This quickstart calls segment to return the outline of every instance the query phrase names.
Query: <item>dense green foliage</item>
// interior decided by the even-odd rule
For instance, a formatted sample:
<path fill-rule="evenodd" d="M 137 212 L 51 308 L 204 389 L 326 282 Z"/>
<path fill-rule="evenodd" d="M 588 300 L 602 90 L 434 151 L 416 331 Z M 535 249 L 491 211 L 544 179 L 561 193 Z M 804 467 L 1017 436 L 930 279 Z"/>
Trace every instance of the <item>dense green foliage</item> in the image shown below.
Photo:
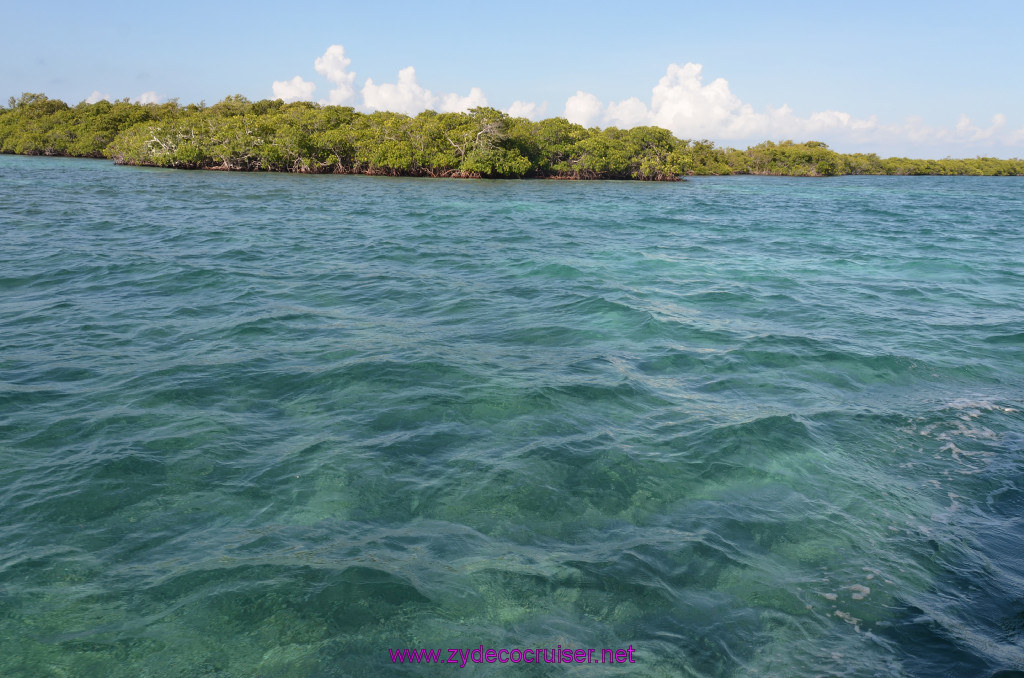
<path fill-rule="evenodd" d="M 424 112 L 414 117 L 390 112 L 360 113 L 351 108 L 301 102 L 286 104 L 280 100 L 250 101 L 236 94 L 214 105 L 134 104 L 126 100 L 71 106 L 40 94 L 25 93 L 0 110 L 0 153 L 113 158 L 116 163 L 194 169 L 460 177 L 675 180 L 683 175 L 757 174 L 795 176 L 830 176 L 848 174 L 1024 175 L 1024 161 L 989 158 L 928 160 L 879 157 L 873 154 L 839 154 L 821 142 L 765 142 L 744 150 L 716 147 L 711 141 L 680 140 L 661 127 L 589 129 L 558 117 L 535 122 L 510 116 L 493 108 L 476 108 L 467 113 Z"/>

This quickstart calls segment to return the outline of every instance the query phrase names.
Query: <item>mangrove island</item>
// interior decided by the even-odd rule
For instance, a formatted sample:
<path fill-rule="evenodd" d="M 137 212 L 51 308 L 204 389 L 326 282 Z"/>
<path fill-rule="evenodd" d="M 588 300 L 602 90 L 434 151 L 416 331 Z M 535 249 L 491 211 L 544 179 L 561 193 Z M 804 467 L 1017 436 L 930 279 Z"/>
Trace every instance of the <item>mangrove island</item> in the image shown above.
<path fill-rule="evenodd" d="M 179 105 L 175 99 L 163 104 L 134 104 L 127 99 L 70 105 L 42 94 L 25 93 L 0 108 L 0 153 L 99 158 L 108 157 L 118 164 L 190 169 L 474 178 L 610 179 L 674 181 L 684 176 L 746 174 L 788 176 L 887 175 L 1024 175 L 1024 160 L 988 158 L 927 160 L 838 153 L 822 142 L 767 141 L 743 150 L 716 146 L 712 141 L 679 139 L 666 129 L 648 126 L 628 129 L 585 127 L 555 116 L 538 122 L 512 116 L 493 108 L 479 107 L 462 114 L 425 111 L 413 117 L 390 112 L 361 113 L 350 107 L 272 100 L 251 101 L 240 95 L 229 96 L 211 107 L 201 104 Z"/>

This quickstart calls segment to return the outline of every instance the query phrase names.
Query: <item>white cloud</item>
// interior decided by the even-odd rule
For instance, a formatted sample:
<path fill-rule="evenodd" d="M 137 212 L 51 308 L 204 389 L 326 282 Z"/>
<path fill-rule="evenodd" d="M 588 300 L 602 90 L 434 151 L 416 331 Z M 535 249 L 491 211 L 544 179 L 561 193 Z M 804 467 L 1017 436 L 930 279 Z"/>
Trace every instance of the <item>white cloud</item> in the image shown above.
<path fill-rule="evenodd" d="M 846 112 L 831 110 L 815 112 L 806 117 L 797 116 L 787 105 L 776 108 L 770 106 L 759 112 L 735 95 L 723 77 L 704 84 L 701 64 L 688 63 L 684 65 L 670 64 L 664 75 L 652 89 L 649 104 L 635 97 L 616 102 L 603 103 L 593 94 L 580 91 L 567 99 L 564 115 L 568 120 L 585 125 L 616 126 L 626 128 L 642 125 L 654 125 L 666 128 L 681 138 L 708 138 L 721 142 L 756 142 L 767 139 L 823 140 L 833 145 L 878 147 L 882 145 L 908 150 L 914 147 L 921 149 L 962 148 L 971 144 L 998 148 L 1000 144 L 1024 144 L 1024 128 L 1006 132 L 1006 115 L 996 114 L 988 127 L 977 126 L 965 115 L 952 127 L 931 127 L 918 117 L 907 118 L 903 124 L 882 124 L 875 115 L 859 119 Z"/>
<path fill-rule="evenodd" d="M 506 112 L 512 117 L 521 117 L 536 120 L 543 116 L 547 108 L 547 103 L 545 102 L 539 105 L 534 102 L 527 102 L 516 100 L 508 107 Z"/>
<path fill-rule="evenodd" d="M 577 94 L 569 98 L 566 103 L 564 117 L 570 122 L 580 124 L 586 127 L 594 126 L 602 119 L 604 112 L 604 106 L 595 95 L 577 90 Z"/>
<path fill-rule="evenodd" d="M 745 104 L 731 92 L 727 81 L 720 77 L 707 85 L 703 85 L 702 64 L 687 63 L 684 67 L 674 64 L 669 66 L 666 73 L 652 90 L 651 117 L 655 124 L 671 129 L 690 130 L 687 136 L 721 136 L 727 138 L 740 138 L 758 134 L 767 127 L 766 116 L 757 114 L 749 104 Z"/>
<path fill-rule="evenodd" d="M 364 108 L 371 110 L 383 110 L 414 115 L 425 110 L 436 109 L 442 112 L 463 112 L 475 107 L 487 105 L 487 99 L 481 89 L 474 86 L 466 97 L 454 93 L 435 95 L 429 90 L 424 88 L 418 83 L 414 67 L 410 66 L 399 71 L 397 83 L 375 84 L 372 79 L 368 79 L 361 90 Z"/>
<path fill-rule="evenodd" d="M 618 127 L 627 128 L 649 124 L 649 112 L 646 105 L 637 98 L 633 97 L 618 103 L 610 102 L 605 111 L 605 120 Z"/>
<path fill-rule="evenodd" d="M 719 77 L 705 84 L 701 64 L 670 64 L 646 101 L 634 96 L 618 101 L 604 102 L 591 93 L 580 90 L 566 100 L 564 115 L 569 121 L 589 127 L 613 125 L 622 128 L 651 125 L 667 128 L 680 138 L 711 139 L 719 143 L 740 146 L 768 139 L 822 140 L 842 150 L 873 150 L 883 153 L 975 154 L 981 150 L 1006 155 L 1006 147 L 1024 145 L 1024 128 L 1008 129 L 1006 115 L 995 115 L 987 126 L 979 125 L 966 116 L 948 127 L 929 126 L 922 118 L 910 117 L 900 123 L 881 123 L 876 115 L 860 118 L 839 110 L 821 110 L 802 117 L 785 105 L 757 110 L 731 91 L 728 81 Z M 378 84 L 368 77 L 360 89 L 363 110 L 385 110 L 414 115 L 429 108 L 443 112 L 460 112 L 487 105 L 487 99 L 480 87 L 472 87 L 466 95 L 455 93 L 435 93 L 420 84 L 413 65 L 399 71 L 396 82 Z M 313 62 L 315 71 L 334 85 L 324 103 L 340 104 L 352 101 L 357 95 L 356 74 L 349 70 L 351 63 L 342 45 L 334 44 Z M 286 101 L 311 100 L 317 85 L 297 75 L 290 80 L 273 82 L 273 95 Z M 537 119 L 546 113 L 547 104 L 515 100 L 506 111 L 510 116 Z M 155 92 L 147 92 L 138 99 L 143 103 L 160 101 Z M 88 100 L 109 97 L 95 91 Z"/>
<path fill-rule="evenodd" d="M 480 107 L 485 107 L 488 103 L 486 97 L 480 88 L 472 87 L 468 96 L 462 97 L 454 93 L 442 95 L 439 107 L 439 112 L 465 112 L 473 108 Z"/>
<path fill-rule="evenodd" d="M 354 83 L 356 74 L 347 70 L 352 60 L 345 56 L 344 46 L 338 44 L 330 46 L 323 55 L 315 60 L 314 65 L 315 71 L 337 86 L 329 92 L 328 104 L 341 105 L 350 99 L 355 94 Z"/>
<path fill-rule="evenodd" d="M 462 112 L 489 104 L 481 88 L 472 87 L 467 95 L 463 96 L 456 93 L 435 94 L 418 83 L 414 66 L 410 66 L 399 71 L 397 82 L 377 84 L 368 77 L 360 90 L 363 110 L 385 110 L 413 115 L 428 109 L 434 109 L 443 112 Z M 346 56 L 343 45 L 335 44 L 328 47 L 322 56 L 315 59 L 314 70 L 336 86 L 328 94 L 328 100 L 320 100 L 321 104 L 339 105 L 350 101 L 356 93 L 355 79 L 357 74 L 349 69 L 352 60 Z M 272 86 L 275 98 L 280 98 L 286 101 L 311 100 L 316 85 L 297 75 L 289 81 L 273 81 Z"/>
<path fill-rule="evenodd" d="M 992 139 L 1001 130 L 1005 127 L 1007 119 L 1005 115 L 1001 114 L 994 115 L 990 126 L 986 128 L 981 128 L 974 125 L 968 116 L 962 115 L 955 128 L 958 136 L 968 141 L 978 141 Z"/>
<path fill-rule="evenodd" d="M 712 137 L 729 139 L 754 135 L 768 129 L 771 116 L 757 113 L 732 93 L 726 80 L 719 78 L 707 85 L 703 84 L 701 64 L 686 63 L 683 67 L 673 63 L 653 89 L 649 105 L 635 97 L 605 105 L 595 95 L 579 91 L 566 102 L 565 115 L 568 120 L 588 126 L 596 124 L 604 126 L 613 125 L 626 128 L 641 125 L 656 125 L 667 128 L 677 135 L 688 138 Z"/>
<path fill-rule="evenodd" d="M 414 67 L 410 66 L 399 71 L 397 83 L 386 83 L 379 85 L 374 84 L 371 78 L 367 80 L 362 90 L 364 106 L 369 109 L 390 111 L 404 113 L 412 115 L 432 107 L 436 99 L 429 90 L 424 89 L 417 81 Z"/>
<path fill-rule="evenodd" d="M 316 88 L 315 84 L 305 80 L 297 75 L 290 80 L 282 81 L 273 81 L 272 86 L 273 94 L 275 99 L 281 99 L 286 102 L 303 100 L 307 101 L 312 100 L 312 95 Z"/>
<path fill-rule="evenodd" d="M 163 98 L 163 95 L 159 95 L 154 91 L 148 91 L 139 95 L 135 100 L 136 103 L 141 104 L 157 104 L 161 102 Z"/>
<path fill-rule="evenodd" d="M 97 103 L 102 100 L 111 101 L 111 95 L 102 93 L 98 90 L 94 90 L 84 101 L 89 104 L 93 104 Z"/>

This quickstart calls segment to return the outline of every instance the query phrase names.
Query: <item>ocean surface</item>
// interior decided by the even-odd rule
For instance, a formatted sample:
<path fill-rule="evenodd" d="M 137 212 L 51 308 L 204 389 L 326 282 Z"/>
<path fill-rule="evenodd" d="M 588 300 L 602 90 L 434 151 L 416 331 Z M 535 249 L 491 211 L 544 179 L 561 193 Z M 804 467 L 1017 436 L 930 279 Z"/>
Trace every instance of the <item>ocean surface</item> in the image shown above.
<path fill-rule="evenodd" d="M 698 178 L 679 184 L 403 179 L 192 172 L 118 167 L 104 161 L 1 156 L 0 161 L 0 676 L 13 677 L 488 675 L 571 676 L 1023 676 L 1024 665 L 1024 180 L 1014 178 Z M 634 648 L 634 664 L 394 664 L 388 649 L 449 648 L 557 648 Z"/>

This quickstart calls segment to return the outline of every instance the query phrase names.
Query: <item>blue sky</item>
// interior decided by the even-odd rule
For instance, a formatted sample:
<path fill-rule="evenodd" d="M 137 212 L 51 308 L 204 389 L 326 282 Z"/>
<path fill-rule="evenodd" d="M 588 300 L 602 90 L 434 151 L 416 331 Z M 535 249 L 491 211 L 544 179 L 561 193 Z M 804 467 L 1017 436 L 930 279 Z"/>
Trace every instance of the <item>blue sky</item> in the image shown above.
<path fill-rule="evenodd" d="M 719 143 L 741 147 L 767 138 L 820 139 L 842 151 L 868 150 L 910 156 L 1024 156 L 1024 64 L 1017 46 L 1024 21 L 1024 2 L 764 2 L 702 3 L 660 2 L 549 2 L 485 3 L 405 2 L 225 3 L 205 2 L 13 3 L 4 10 L 6 29 L 0 48 L 0 95 L 39 91 L 72 103 L 97 97 L 214 102 L 236 91 L 254 100 L 278 95 L 413 112 L 425 106 L 452 110 L 481 103 L 533 117 L 563 115 L 589 126 L 659 124 L 686 138 L 710 138 Z"/>

